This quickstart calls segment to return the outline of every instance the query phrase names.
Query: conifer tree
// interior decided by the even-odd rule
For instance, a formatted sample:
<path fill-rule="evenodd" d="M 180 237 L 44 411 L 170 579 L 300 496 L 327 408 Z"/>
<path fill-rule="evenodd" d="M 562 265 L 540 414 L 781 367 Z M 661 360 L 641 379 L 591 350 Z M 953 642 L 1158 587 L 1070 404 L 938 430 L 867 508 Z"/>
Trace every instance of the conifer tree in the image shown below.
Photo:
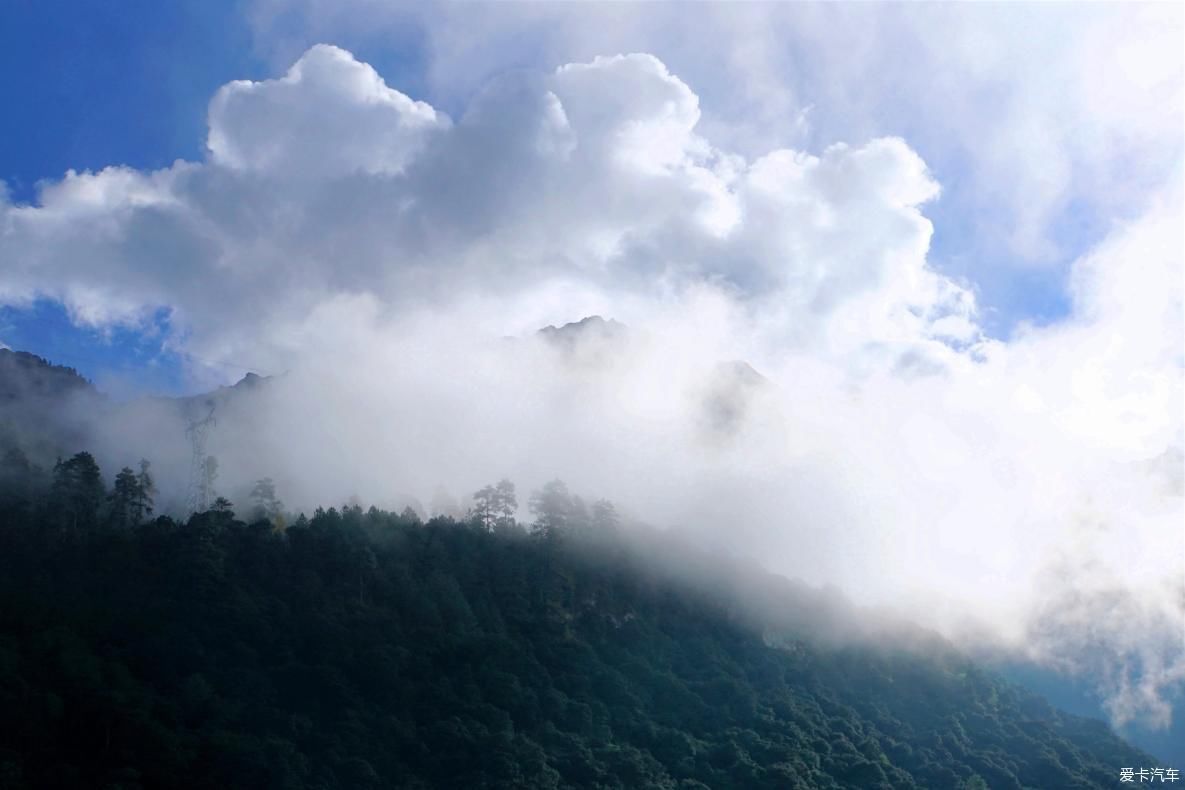
<path fill-rule="evenodd" d="M 495 485 L 487 485 L 473 494 L 474 504 L 471 513 L 475 521 L 488 530 L 513 528 L 515 514 L 518 507 L 514 484 L 509 480 L 504 478 Z"/>
<path fill-rule="evenodd" d="M 495 519 L 494 528 L 502 530 L 512 528 L 515 524 L 515 516 L 518 506 L 514 483 L 504 477 L 495 487 L 494 512 Z"/>
<path fill-rule="evenodd" d="M 51 501 L 59 515 L 62 524 L 71 528 L 92 527 L 98 522 L 99 509 L 103 501 L 105 492 L 99 467 L 91 454 L 87 452 L 80 452 L 63 462 L 59 459 L 54 468 Z"/>
<path fill-rule="evenodd" d="M 107 498 L 109 505 L 108 519 L 112 526 L 123 528 L 133 526 L 139 522 L 138 505 L 140 498 L 140 486 L 138 478 L 131 468 L 124 466 L 116 476 L 112 490 Z"/>

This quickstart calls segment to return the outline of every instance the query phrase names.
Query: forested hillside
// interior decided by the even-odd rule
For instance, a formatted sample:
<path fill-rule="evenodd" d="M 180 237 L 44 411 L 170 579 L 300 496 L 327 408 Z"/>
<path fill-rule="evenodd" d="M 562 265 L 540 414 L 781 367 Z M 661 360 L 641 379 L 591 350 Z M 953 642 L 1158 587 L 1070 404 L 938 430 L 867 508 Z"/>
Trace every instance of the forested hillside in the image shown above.
<path fill-rule="evenodd" d="M 125 470 L 122 493 L 95 486 L 88 459 L 75 456 L 43 479 L 50 489 L 6 487 L 0 513 L 0 788 L 85 787 L 365 788 L 369 787 L 1110 788 L 1122 767 L 1155 763 L 1114 736 L 1103 723 L 1060 714 L 1039 698 L 978 669 L 936 638 L 876 641 L 779 622 L 776 602 L 784 595 L 786 612 L 816 611 L 820 626 L 831 619 L 824 595 L 811 602 L 793 585 L 718 562 L 655 532 L 625 539 L 607 502 L 587 507 L 557 482 L 532 497 L 533 525 L 514 522 L 510 483 L 481 490 L 473 516 L 465 522 L 349 507 L 323 511 L 278 528 L 273 491 L 259 490 L 254 524 L 237 520 L 224 502 L 181 523 L 165 517 L 149 520 L 151 481 Z"/>

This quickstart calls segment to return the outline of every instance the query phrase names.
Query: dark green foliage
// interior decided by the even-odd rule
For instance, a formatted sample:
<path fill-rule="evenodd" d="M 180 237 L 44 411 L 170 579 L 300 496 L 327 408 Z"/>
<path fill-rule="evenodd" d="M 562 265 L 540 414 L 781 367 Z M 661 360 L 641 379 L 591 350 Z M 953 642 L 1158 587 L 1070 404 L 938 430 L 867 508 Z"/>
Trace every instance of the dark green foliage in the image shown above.
<path fill-rule="evenodd" d="M 59 460 L 54 466 L 51 493 L 51 503 L 56 512 L 58 525 L 75 529 L 95 526 L 98 522 L 100 506 L 106 498 L 100 470 L 92 455 L 87 452 L 79 452 L 66 461 Z"/>
<path fill-rule="evenodd" d="M 109 505 L 108 520 L 115 527 L 127 527 L 140 522 L 137 512 L 141 498 L 139 479 L 130 467 L 124 467 L 116 476 L 111 493 L 107 497 Z"/>
<path fill-rule="evenodd" d="M 147 460 L 140 460 L 140 473 L 136 473 L 129 467 L 125 467 L 116 475 L 111 492 L 107 496 L 108 507 L 107 516 L 108 523 L 115 527 L 131 527 L 139 524 L 152 513 L 155 488 L 153 479 L 149 471 L 150 465 Z"/>
<path fill-rule="evenodd" d="M 592 527 L 561 541 L 528 539 L 522 531 L 493 532 L 472 523 L 349 507 L 319 511 L 279 532 L 269 522 L 239 523 L 223 506 L 182 523 L 162 518 L 127 529 L 52 530 L 52 513 L 13 506 L 0 510 L 0 788 L 194 788 L 905 788 L 1081 788 L 1114 786 L 1120 767 L 1155 763 L 1113 736 L 1104 724 L 1068 716 L 971 664 L 937 639 L 916 644 L 835 642 L 828 647 L 754 615 L 741 577 L 724 570 L 710 583 L 692 586 Z M 616 517 L 601 504 L 581 524 L 616 524 Z M 539 517 L 554 531 L 551 507 L 559 498 L 540 499 Z M 713 556 L 678 561 L 721 567 Z"/>

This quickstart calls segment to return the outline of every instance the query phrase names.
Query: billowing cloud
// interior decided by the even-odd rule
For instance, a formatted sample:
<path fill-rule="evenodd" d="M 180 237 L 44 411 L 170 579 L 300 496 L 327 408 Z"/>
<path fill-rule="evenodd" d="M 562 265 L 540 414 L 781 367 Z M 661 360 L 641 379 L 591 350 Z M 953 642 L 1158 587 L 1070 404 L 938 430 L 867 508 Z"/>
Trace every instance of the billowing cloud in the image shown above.
<path fill-rule="evenodd" d="M 576 489 L 616 500 L 642 518 L 699 533 L 815 583 L 835 583 L 863 602 L 900 607 L 953 635 L 979 634 L 1067 666 L 1101 660 L 1116 717 L 1164 716 L 1163 692 L 1182 682 L 1181 620 L 1182 322 L 1181 190 L 1166 188 L 1071 266 L 1071 316 L 1001 342 L 983 335 L 973 286 L 942 275 L 928 261 L 939 182 L 918 154 L 898 136 L 826 145 L 817 154 L 781 147 L 743 155 L 712 140 L 693 89 L 650 54 L 601 57 L 543 72 L 508 72 L 483 85 L 454 119 L 393 89 L 344 50 L 318 45 L 277 80 L 230 83 L 211 102 L 208 158 L 149 173 L 123 168 L 72 174 L 42 188 L 37 205 L 0 204 L 0 303 L 58 299 L 83 325 L 133 325 L 169 310 L 172 345 L 202 366 L 248 358 L 267 371 L 293 371 L 267 393 L 251 433 L 210 437 L 229 479 L 273 475 L 290 504 L 306 507 L 353 494 L 382 503 L 401 492 L 427 501 L 440 484 L 460 494 L 507 474 L 527 488 L 559 474 Z M 533 329 L 595 313 L 613 316 L 630 326 L 626 338 L 567 354 L 528 338 Z M 744 385 L 730 360 L 746 360 L 769 385 Z M 160 441 L 119 431 L 122 443 Z"/>
<path fill-rule="evenodd" d="M 1112 219 L 1136 220 L 1146 195 L 1158 189 L 1184 153 L 1185 52 L 1180 45 L 1185 23 L 1181 5 L 1163 3 L 962 5 L 958 4 L 700 3 L 692 14 L 680 3 L 585 3 L 410 4 L 394 0 L 253 0 L 247 5 L 258 53 L 284 68 L 311 42 L 330 39 L 364 51 L 389 51 L 394 40 L 401 56 L 396 66 L 435 105 L 456 112 L 492 77 L 525 66 L 542 70 L 612 52 L 651 51 L 700 96 L 698 131 L 717 146 L 754 160 L 774 149 L 790 148 L 818 155 L 836 140 L 858 146 L 883 136 L 900 136 L 926 160 L 944 191 L 925 213 L 938 225 L 930 260 L 936 270 L 974 283 L 985 329 L 994 336 L 1007 337 L 1019 319 L 1059 317 L 1068 306 L 1061 293 L 1070 265 L 1105 235 Z M 966 331 L 965 324 L 951 320 L 944 327 Z"/>
<path fill-rule="evenodd" d="M 456 123 L 386 86 L 372 69 L 338 48 L 317 45 L 278 80 L 227 84 L 211 102 L 209 159 L 148 174 L 116 167 L 97 173 L 73 173 L 41 190 L 39 206 L 5 206 L 5 297 L 10 301 L 42 295 L 61 300 L 84 324 L 134 323 L 147 312 L 166 307 L 197 357 L 216 360 L 249 337 L 254 357 L 275 368 L 287 365 L 286 324 L 333 294 L 374 294 L 390 307 L 492 290 L 507 296 L 563 281 L 597 296 L 607 310 L 624 293 L 644 300 L 706 281 L 775 312 L 787 338 L 821 338 L 826 328 L 845 342 L 913 343 L 931 336 L 969 335 L 972 295 L 928 269 L 925 255 L 932 227 L 919 208 L 939 193 L 922 160 L 899 139 L 887 138 L 856 147 L 836 144 L 817 157 L 789 150 L 773 151 L 751 162 L 715 148 L 696 132 L 697 100 L 693 92 L 651 55 L 628 55 L 563 66 L 550 75 L 510 75 L 486 87 Z M 570 317 L 565 307 L 520 317 L 514 329 Z"/>
<path fill-rule="evenodd" d="M 213 162 L 229 168 L 306 178 L 338 176 L 358 171 L 373 174 L 397 174 L 413 158 L 431 132 L 447 125 L 447 120 L 430 107 L 388 87 L 372 68 L 339 48 L 323 45 L 310 49 L 281 79 L 262 82 L 236 81 L 221 88 L 210 104 L 208 148 Z"/>

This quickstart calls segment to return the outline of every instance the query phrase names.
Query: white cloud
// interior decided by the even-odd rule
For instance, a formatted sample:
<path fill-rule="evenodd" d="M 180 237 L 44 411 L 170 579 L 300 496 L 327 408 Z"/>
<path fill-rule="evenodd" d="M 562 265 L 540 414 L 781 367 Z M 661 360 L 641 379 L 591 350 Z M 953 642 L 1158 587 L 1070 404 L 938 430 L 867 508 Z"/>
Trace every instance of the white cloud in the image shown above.
<path fill-rule="evenodd" d="M 123 168 L 75 174 L 43 188 L 38 205 L 5 208 L 6 296 L 10 301 L 42 294 L 63 300 L 77 319 L 91 325 L 134 321 L 157 307 L 169 307 L 201 358 L 232 354 L 243 338 L 282 368 L 285 338 L 270 333 L 278 317 L 309 310 L 328 294 L 374 292 L 387 304 L 455 298 L 458 290 L 486 288 L 512 294 L 559 277 L 614 294 L 676 294 L 690 283 L 708 279 L 748 300 L 775 304 L 786 336 L 821 338 L 826 325 L 850 343 L 914 341 L 930 320 L 974 311 L 969 295 L 929 270 L 924 259 L 931 227 L 918 208 L 939 191 L 922 161 L 899 139 L 876 140 L 862 147 L 832 146 L 819 157 L 780 149 L 751 162 L 715 148 L 694 130 L 698 115 L 696 95 L 652 56 L 632 55 L 563 66 L 550 75 L 510 75 L 480 91 L 457 123 L 385 86 L 373 71 L 339 49 L 318 45 L 277 81 L 228 84 L 211 103 L 209 159 L 147 174 Z"/>
<path fill-rule="evenodd" d="M 1108 676 L 1117 716 L 1161 713 L 1158 694 L 1181 678 L 1181 651 L 1138 642 L 1180 614 L 1182 376 L 1181 189 L 1167 189 L 1072 266 L 1072 316 L 1001 342 L 982 337 L 973 288 L 937 273 L 927 259 L 939 181 L 908 142 L 895 136 L 823 147 L 817 155 L 782 147 L 742 156 L 711 138 L 691 88 L 648 54 L 599 58 L 549 71 L 503 74 L 477 91 L 454 120 L 393 90 L 343 50 L 317 46 L 279 80 L 229 84 L 212 101 L 209 158 L 149 173 L 120 168 L 68 176 L 43 188 L 37 206 L 0 205 L 0 302 L 21 304 L 39 295 L 61 300 L 81 324 L 135 324 L 162 307 L 172 310 L 175 346 L 213 364 L 247 357 L 270 370 L 294 369 L 246 434 L 211 438 L 229 479 L 271 475 L 287 486 L 289 502 L 306 507 L 354 493 L 381 503 L 398 490 L 427 498 L 442 481 L 462 493 L 507 473 L 529 488 L 558 473 L 579 490 L 616 499 L 648 519 L 706 531 L 792 575 L 839 584 L 861 600 L 903 606 L 953 635 L 974 626 L 1056 661 L 1077 661 L 1087 619 L 1113 665 L 1142 667 L 1140 686 Z M 533 343 L 506 344 L 498 338 L 597 312 L 633 327 L 621 350 L 566 360 Z M 713 433 L 703 400 L 720 388 L 718 362 L 740 358 L 753 363 L 775 386 L 752 394 L 734 434 Z M 1112 618 L 1099 608 L 1122 599 L 1131 618 Z"/>
<path fill-rule="evenodd" d="M 680 4 L 407 4 L 392 0 L 257 0 L 249 7 L 259 50 L 288 60 L 301 37 L 331 37 L 372 45 L 385 38 L 413 39 L 425 55 L 413 68 L 438 103 L 462 103 L 491 76 L 522 65 L 544 68 L 609 52 L 652 51 L 701 93 L 702 127 L 718 144 L 754 157 L 779 146 L 816 152 L 838 139 L 859 144 L 880 136 L 904 136 L 937 171 L 948 188 L 949 215 L 968 255 L 943 264 L 992 286 L 1001 279 L 992 268 L 1066 264 L 1102 234 L 1080 218 L 1130 213 L 1142 194 L 1159 186 L 1185 148 L 1183 129 L 1185 56 L 1180 46 L 1185 20 L 1179 4 L 1014 4 L 1002 10 L 988 5 L 697 4 L 693 14 Z"/>
<path fill-rule="evenodd" d="M 388 87 L 370 66 L 355 60 L 350 53 L 329 45 L 317 45 L 304 54 L 281 79 L 261 82 L 234 81 L 221 88 L 210 103 L 208 148 L 213 163 L 240 170 L 252 170 L 303 178 L 347 175 L 359 171 L 371 174 L 397 174 L 412 159 L 433 131 L 448 127 L 448 119 L 423 102 L 418 102 Z"/>

